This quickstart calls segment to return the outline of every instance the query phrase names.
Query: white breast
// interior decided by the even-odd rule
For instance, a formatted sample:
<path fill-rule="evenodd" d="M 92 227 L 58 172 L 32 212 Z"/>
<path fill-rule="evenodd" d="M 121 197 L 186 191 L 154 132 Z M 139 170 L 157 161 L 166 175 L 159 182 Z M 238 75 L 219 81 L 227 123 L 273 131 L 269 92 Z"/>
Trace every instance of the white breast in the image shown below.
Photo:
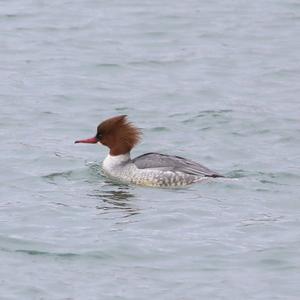
<path fill-rule="evenodd" d="M 104 160 L 102 166 L 104 171 L 110 174 L 120 171 L 121 168 L 124 167 L 125 164 L 130 161 L 130 157 L 129 153 L 125 154 L 115 156 L 108 154 L 108 155 Z"/>

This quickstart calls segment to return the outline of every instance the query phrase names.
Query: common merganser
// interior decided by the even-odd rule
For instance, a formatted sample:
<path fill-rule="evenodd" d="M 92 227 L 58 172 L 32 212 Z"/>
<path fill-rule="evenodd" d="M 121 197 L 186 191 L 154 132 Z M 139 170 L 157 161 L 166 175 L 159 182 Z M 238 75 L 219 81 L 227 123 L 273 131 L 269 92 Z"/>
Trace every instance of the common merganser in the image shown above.
<path fill-rule="evenodd" d="M 146 153 L 131 160 L 130 152 L 135 145 L 140 141 L 141 135 L 141 131 L 127 120 L 127 115 L 120 115 L 108 119 L 102 122 L 97 128 L 96 136 L 88 139 L 78 140 L 74 143 L 81 143 L 102 144 L 106 146 L 110 149 L 108 156 L 104 160 L 102 166 L 104 172 L 107 176 L 121 181 L 127 183 L 131 183 L 139 185 L 157 187 L 170 187 L 183 186 L 197 182 L 209 177 L 223 177 L 223 176 L 195 162 L 178 156 L 174 156 L 157 153 Z"/>

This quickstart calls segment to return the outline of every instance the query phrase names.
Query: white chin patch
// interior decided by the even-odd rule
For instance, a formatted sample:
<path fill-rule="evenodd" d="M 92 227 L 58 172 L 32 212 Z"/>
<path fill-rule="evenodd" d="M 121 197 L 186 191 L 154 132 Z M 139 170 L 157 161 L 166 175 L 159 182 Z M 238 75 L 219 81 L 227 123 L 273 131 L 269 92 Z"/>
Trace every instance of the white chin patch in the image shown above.
<path fill-rule="evenodd" d="M 97 144 L 101 145 L 101 142 L 99 141 L 98 140 Z"/>

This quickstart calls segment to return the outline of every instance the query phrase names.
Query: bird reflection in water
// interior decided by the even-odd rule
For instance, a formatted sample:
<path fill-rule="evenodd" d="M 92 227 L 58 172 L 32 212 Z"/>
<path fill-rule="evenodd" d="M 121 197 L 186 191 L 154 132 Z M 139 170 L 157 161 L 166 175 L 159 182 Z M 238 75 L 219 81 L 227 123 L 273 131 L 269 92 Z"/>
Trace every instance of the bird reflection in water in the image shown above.
<path fill-rule="evenodd" d="M 129 217 L 135 215 L 139 213 L 139 209 L 136 207 L 134 207 L 132 201 L 136 197 L 130 192 L 130 188 L 127 186 L 116 184 L 110 182 L 109 185 L 105 186 L 100 190 L 94 190 L 93 196 L 101 199 L 102 203 L 96 206 L 97 209 L 102 210 L 103 213 L 106 213 L 117 210 L 125 212 L 124 218 Z M 109 190 L 104 190 L 104 188 L 109 188 Z"/>

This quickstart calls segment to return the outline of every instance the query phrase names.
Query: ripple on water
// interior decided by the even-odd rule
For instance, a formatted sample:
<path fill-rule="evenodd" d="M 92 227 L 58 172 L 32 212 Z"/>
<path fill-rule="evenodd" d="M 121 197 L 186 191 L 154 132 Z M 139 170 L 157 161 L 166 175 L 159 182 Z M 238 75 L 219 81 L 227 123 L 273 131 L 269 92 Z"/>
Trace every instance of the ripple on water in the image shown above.
<path fill-rule="evenodd" d="M 83 179 L 86 180 L 97 180 L 102 177 L 102 172 L 101 168 L 98 163 L 90 162 L 85 163 L 88 167 L 72 170 L 60 172 L 55 172 L 45 175 L 41 176 L 41 178 L 49 182 L 50 183 L 54 183 L 59 180 L 64 179 L 70 181 Z"/>
<path fill-rule="evenodd" d="M 182 121 L 183 124 L 188 124 L 193 123 L 199 119 L 204 119 L 213 121 L 214 124 L 221 124 L 228 123 L 231 119 L 230 114 L 234 111 L 232 110 L 203 110 L 205 111 L 201 111 L 197 114 Z"/>
<path fill-rule="evenodd" d="M 123 66 L 121 64 L 107 63 L 97 63 L 99 64 L 95 64 L 94 67 L 101 69 L 107 69 L 111 70 L 116 69 L 121 69 Z"/>
<path fill-rule="evenodd" d="M 73 252 L 63 251 L 57 252 L 57 246 L 49 244 L 45 244 L 33 242 L 27 240 L 10 238 L 5 237 L 5 238 L 0 237 L 1 245 L 2 245 L 0 249 L 2 251 L 10 253 L 21 253 L 33 256 L 52 257 L 57 257 L 69 259 L 70 258 L 93 258 L 106 260 L 111 258 L 113 256 L 104 251 L 91 251 Z"/>
<path fill-rule="evenodd" d="M 167 132 L 171 130 L 167 127 L 162 126 L 159 126 L 151 128 L 151 131 L 156 132 Z"/>
<path fill-rule="evenodd" d="M 124 218 L 138 214 L 139 214 L 140 210 L 136 205 L 135 201 L 137 197 L 131 192 L 129 187 L 125 185 L 120 185 L 112 182 L 108 182 L 107 186 L 102 189 L 94 189 L 93 193 L 89 193 L 88 196 L 100 200 L 100 203 L 96 205 L 96 209 L 97 209 L 103 213 L 109 213 L 110 211 L 114 211 L 121 210 L 125 213 Z"/>
<path fill-rule="evenodd" d="M 158 60 L 151 60 L 133 61 L 128 63 L 129 66 L 149 66 L 149 67 L 153 66 L 157 67 L 156 66 L 160 67 L 169 66 L 175 65 L 176 66 L 180 64 L 184 64 L 184 60 L 180 59 L 162 59 Z"/>

